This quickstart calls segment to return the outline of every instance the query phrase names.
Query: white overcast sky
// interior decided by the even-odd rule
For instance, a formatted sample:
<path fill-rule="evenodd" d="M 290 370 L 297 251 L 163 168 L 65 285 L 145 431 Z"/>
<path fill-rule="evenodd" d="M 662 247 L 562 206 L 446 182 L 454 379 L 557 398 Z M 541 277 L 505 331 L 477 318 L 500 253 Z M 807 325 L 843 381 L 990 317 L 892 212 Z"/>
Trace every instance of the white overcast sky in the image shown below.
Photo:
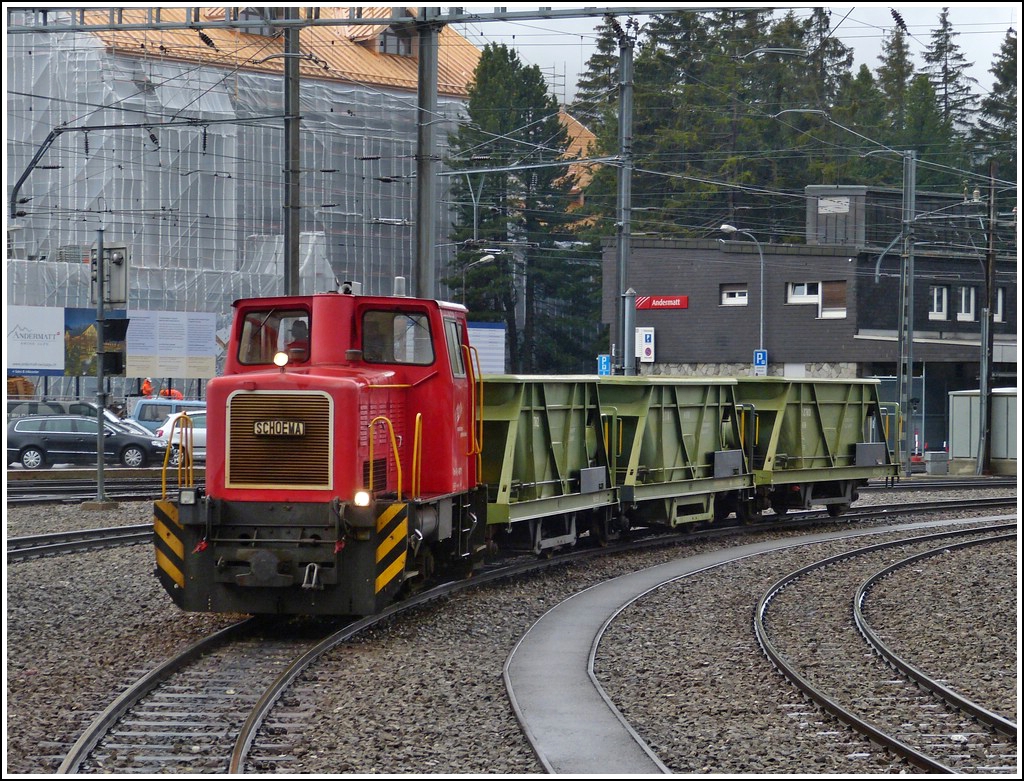
<path fill-rule="evenodd" d="M 516 49 L 522 62 L 539 65 L 553 92 L 562 100 L 571 101 L 578 77 L 594 50 L 595 30 L 601 20 L 600 16 L 592 18 L 503 22 L 485 22 L 454 26 L 457 30 L 481 48 L 488 43 L 502 43 Z M 979 81 L 979 89 L 984 95 L 991 87 L 994 77 L 988 72 L 1009 27 L 1019 32 L 1021 4 L 1017 3 L 950 3 L 934 4 L 906 3 L 896 7 L 908 26 L 912 51 L 920 65 L 943 7 L 950 8 L 949 17 L 966 60 L 975 63 L 969 74 Z M 863 63 L 874 71 L 878 68 L 883 35 L 890 34 L 895 24 L 888 4 L 870 4 L 823 6 L 831 12 L 833 34 L 855 51 L 855 70 Z M 594 7 L 583 3 L 554 3 L 544 6 L 515 3 L 504 6 L 510 11 L 522 12 L 543 7 L 561 9 L 652 7 L 653 3 L 642 6 L 615 4 Z M 468 11 L 493 12 L 497 6 L 476 4 L 463 7 Z M 707 5 L 692 3 L 665 4 L 681 8 L 712 8 Z M 809 6 L 793 7 L 797 15 L 809 12 Z M 788 7 L 775 6 L 782 15 Z M 767 4 L 748 3 L 744 7 Z"/>

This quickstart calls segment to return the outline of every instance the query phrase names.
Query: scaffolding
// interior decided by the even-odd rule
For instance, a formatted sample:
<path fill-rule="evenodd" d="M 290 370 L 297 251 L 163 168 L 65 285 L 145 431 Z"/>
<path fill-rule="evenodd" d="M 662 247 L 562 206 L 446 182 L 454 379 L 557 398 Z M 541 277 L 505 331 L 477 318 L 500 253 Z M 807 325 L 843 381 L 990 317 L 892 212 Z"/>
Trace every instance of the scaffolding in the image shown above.
<path fill-rule="evenodd" d="M 90 307 L 89 252 L 102 226 L 106 241 L 129 244 L 132 260 L 128 309 L 217 313 L 219 334 L 228 328 L 232 300 L 284 293 L 284 198 L 283 75 L 182 59 L 127 54 L 91 33 L 70 32 L 8 35 L 7 171 L 11 181 L 27 172 L 8 220 L 7 305 L 62 307 Z M 417 95 L 394 87 L 304 76 L 301 83 L 301 178 L 300 293 L 335 290 L 341 281 L 358 281 L 367 295 L 389 293 L 395 276 L 415 276 Z M 447 190 L 451 178 L 439 177 L 434 190 L 436 270 L 446 269 L 454 253 L 447 234 L 454 219 Z M 447 140 L 464 108 L 464 99 L 442 96 L 438 102 L 438 155 L 447 154 Z M 49 146 L 33 166 L 33 159 L 49 139 Z"/>

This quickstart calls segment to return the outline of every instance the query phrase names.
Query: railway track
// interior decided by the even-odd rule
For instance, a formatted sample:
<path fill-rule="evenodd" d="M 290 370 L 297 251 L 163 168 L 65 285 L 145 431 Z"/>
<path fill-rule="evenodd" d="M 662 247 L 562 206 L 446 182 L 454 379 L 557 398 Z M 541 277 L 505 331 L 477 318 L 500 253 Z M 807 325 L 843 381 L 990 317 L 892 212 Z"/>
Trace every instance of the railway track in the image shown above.
<path fill-rule="evenodd" d="M 609 549 L 583 547 L 572 554 L 539 561 L 532 556 L 499 563 L 471 580 L 444 584 L 421 593 L 383 613 L 355 622 L 334 627 L 324 622 L 309 623 L 298 638 L 294 622 L 288 633 L 269 631 L 258 619 L 237 624 L 211 637 L 139 679 L 99 715 L 66 756 L 60 772 L 242 772 L 286 762 L 293 719 L 302 719 L 302 692 L 285 696 L 301 673 L 335 647 L 407 610 L 465 589 L 597 555 L 605 555 Z M 824 512 L 812 518 L 795 514 L 763 527 L 796 529 L 808 524 L 842 524 L 848 519 L 830 519 Z M 687 537 L 671 533 L 631 542 L 633 549 L 682 543 Z M 282 703 L 301 714 L 277 718 L 284 726 L 268 722 L 269 714 Z M 726 527 L 693 534 L 711 536 L 737 533 L 740 529 Z M 268 748 L 268 734 L 278 743 L 276 752 Z M 261 729 L 265 738 L 256 742 Z M 625 552 L 630 546 L 615 549 Z"/>
<path fill-rule="evenodd" d="M 6 500 L 8 505 L 25 505 L 66 503 L 70 504 L 97 499 L 97 479 L 73 478 L 60 479 L 53 478 L 42 480 L 9 480 L 6 489 Z M 105 473 L 103 494 L 105 499 L 112 501 L 129 501 L 152 500 L 161 496 L 162 484 L 158 470 L 152 470 L 152 476 L 112 477 Z"/>
<path fill-rule="evenodd" d="M 7 562 L 11 563 L 44 556 L 67 554 L 123 545 L 152 543 L 152 524 L 143 524 L 7 538 Z M 1017 497 L 1009 495 L 1003 497 L 895 504 L 885 508 L 871 507 L 848 512 L 835 521 L 849 523 L 862 521 L 889 513 L 923 513 L 952 511 L 962 509 L 980 509 L 1001 507 L 1014 504 Z M 752 524 L 746 528 L 766 528 L 790 530 L 827 521 L 828 515 L 825 510 L 791 511 L 784 516 L 767 515 L 763 521 Z M 692 531 L 685 526 L 677 532 L 634 530 L 633 534 L 639 533 L 657 540 L 664 536 L 675 539 Z M 733 533 L 735 526 L 726 523 L 710 526 L 694 525 L 708 534 Z"/>
<path fill-rule="evenodd" d="M 6 498 L 9 505 L 60 503 L 75 503 L 95 499 L 97 491 L 95 471 L 77 469 L 73 470 L 51 470 L 46 478 L 26 477 L 23 470 L 8 470 L 8 477 Z M 960 490 L 982 488 L 1001 488 L 1016 487 L 1017 479 L 1013 476 L 971 477 L 949 477 L 937 478 L 920 475 L 888 485 L 874 481 L 858 490 L 863 494 L 883 491 L 936 490 Z M 112 469 L 105 472 L 104 494 L 110 501 L 129 501 L 154 500 L 162 495 L 163 486 L 158 469 L 132 470 L 130 476 L 117 474 L 128 470 Z"/>
<path fill-rule="evenodd" d="M 63 532 L 12 538 L 7 539 L 7 562 L 11 563 L 46 556 L 51 556 L 134 544 L 151 543 L 153 535 L 151 524 L 136 525 Z"/>
<path fill-rule="evenodd" d="M 861 607 L 871 586 L 896 569 L 947 552 L 956 546 L 991 544 L 1016 538 L 1016 522 L 987 527 L 928 534 L 859 548 L 814 563 L 782 577 L 759 600 L 753 624 L 759 644 L 777 669 L 804 694 L 861 734 L 929 773 L 1016 773 L 1016 723 L 968 700 L 930 675 L 897 658 L 869 627 Z M 850 654 L 859 645 L 848 636 L 858 632 L 870 641 L 876 655 Z"/>

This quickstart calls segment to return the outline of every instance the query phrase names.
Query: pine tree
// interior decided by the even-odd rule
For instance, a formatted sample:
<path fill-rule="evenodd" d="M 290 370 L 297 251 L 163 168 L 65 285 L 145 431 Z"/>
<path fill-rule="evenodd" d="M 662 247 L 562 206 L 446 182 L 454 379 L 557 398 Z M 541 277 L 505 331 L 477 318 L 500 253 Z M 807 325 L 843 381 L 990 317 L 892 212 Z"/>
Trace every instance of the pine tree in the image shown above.
<path fill-rule="evenodd" d="M 595 51 L 587 61 L 585 73 L 581 74 L 577 84 L 576 97 L 570 108 L 570 113 L 597 135 L 606 122 L 613 121 L 617 113 L 619 87 L 619 58 L 617 34 L 609 20 L 606 19 L 596 27 L 597 41 Z"/>
<path fill-rule="evenodd" d="M 478 169 L 484 167 L 504 170 L 467 174 L 452 188 L 458 199 L 458 221 L 452 235 L 465 246 L 455 257 L 447 285 L 460 291 L 475 320 L 504 322 L 511 371 L 554 371 L 559 367 L 539 364 L 539 357 L 555 350 L 537 347 L 551 330 L 550 322 L 565 314 L 565 310 L 589 312 L 586 302 L 564 299 L 555 282 L 563 272 L 572 278 L 576 270 L 560 268 L 556 242 L 565 241 L 571 216 L 567 166 L 554 163 L 562 158 L 569 143 L 556 100 L 551 96 L 538 66 L 525 66 L 514 51 L 503 45 L 487 45 L 481 56 L 467 102 L 468 120 L 452 138 L 453 168 Z M 494 260 L 480 263 L 485 248 L 492 248 Z M 569 351 L 583 346 L 579 340 L 564 346 Z M 589 294 L 599 300 L 599 287 Z"/>
<path fill-rule="evenodd" d="M 953 145 L 930 80 L 923 72 L 915 77 L 908 92 L 907 105 L 907 124 L 901 149 L 913 149 L 917 151 L 919 160 L 935 162 L 938 158 L 947 154 Z M 926 189 L 938 189 L 943 186 L 958 185 L 957 180 L 950 181 L 950 174 L 944 165 L 941 169 L 918 164 L 916 181 L 918 187 Z"/>
<path fill-rule="evenodd" d="M 887 118 L 890 124 L 890 130 L 895 135 L 902 134 L 906 126 L 907 104 L 907 95 L 914 76 L 914 69 L 904 28 L 897 24 L 890 35 L 883 37 L 882 53 L 879 59 L 881 64 L 877 71 L 877 82 L 885 100 Z M 877 139 L 885 143 L 885 137 Z"/>
<path fill-rule="evenodd" d="M 1000 179 L 1016 181 L 1018 154 L 1017 52 L 1017 32 L 1011 28 L 1007 32 L 995 61 L 989 71 L 995 78 L 991 91 L 981 102 L 974 138 L 976 143 L 991 150 L 987 156 L 995 159 Z"/>
<path fill-rule="evenodd" d="M 961 49 L 955 41 L 959 34 L 953 31 L 949 18 L 949 9 L 944 7 L 939 17 L 939 27 L 933 31 L 931 41 L 924 55 L 925 71 L 935 93 L 942 121 L 951 134 L 965 135 L 973 123 L 972 116 L 977 104 L 977 98 L 971 85 L 977 85 L 977 80 L 967 75 L 967 70 L 974 65 L 966 61 Z"/>

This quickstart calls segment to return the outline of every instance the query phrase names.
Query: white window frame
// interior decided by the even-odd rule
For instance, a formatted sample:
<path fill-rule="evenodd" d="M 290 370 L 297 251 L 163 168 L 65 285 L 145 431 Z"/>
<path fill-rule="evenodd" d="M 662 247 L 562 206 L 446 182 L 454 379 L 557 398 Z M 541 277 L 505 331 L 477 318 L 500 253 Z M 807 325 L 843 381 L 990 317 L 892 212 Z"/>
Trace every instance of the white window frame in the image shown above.
<path fill-rule="evenodd" d="M 959 285 L 956 289 L 956 320 L 959 322 L 972 322 L 976 320 L 976 294 L 975 287 L 970 285 Z"/>
<path fill-rule="evenodd" d="M 820 304 L 820 283 L 816 281 L 812 282 L 792 282 L 787 284 L 787 303 L 792 304 Z"/>
<path fill-rule="evenodd" d="M 936 286 L 930 286 L 930 302 L 928 316 L 929 320 L 943 321 L 948 320 L 948 288 L 945 286 Z"/>
<path fill-rule="evenodd" d="M 993 309 L 993 321 L 1001 323 L 1004 321 L 1005 288 L 1000 287 L 995 290 L 995 303 Z"/>
<path fill-rule="evenodd" d="M 749 303 L 749 294 L 747 286 L 742 284 L 722 284 L 720 287 L 720 306 L 732 307 L 747 306 Z"/>

